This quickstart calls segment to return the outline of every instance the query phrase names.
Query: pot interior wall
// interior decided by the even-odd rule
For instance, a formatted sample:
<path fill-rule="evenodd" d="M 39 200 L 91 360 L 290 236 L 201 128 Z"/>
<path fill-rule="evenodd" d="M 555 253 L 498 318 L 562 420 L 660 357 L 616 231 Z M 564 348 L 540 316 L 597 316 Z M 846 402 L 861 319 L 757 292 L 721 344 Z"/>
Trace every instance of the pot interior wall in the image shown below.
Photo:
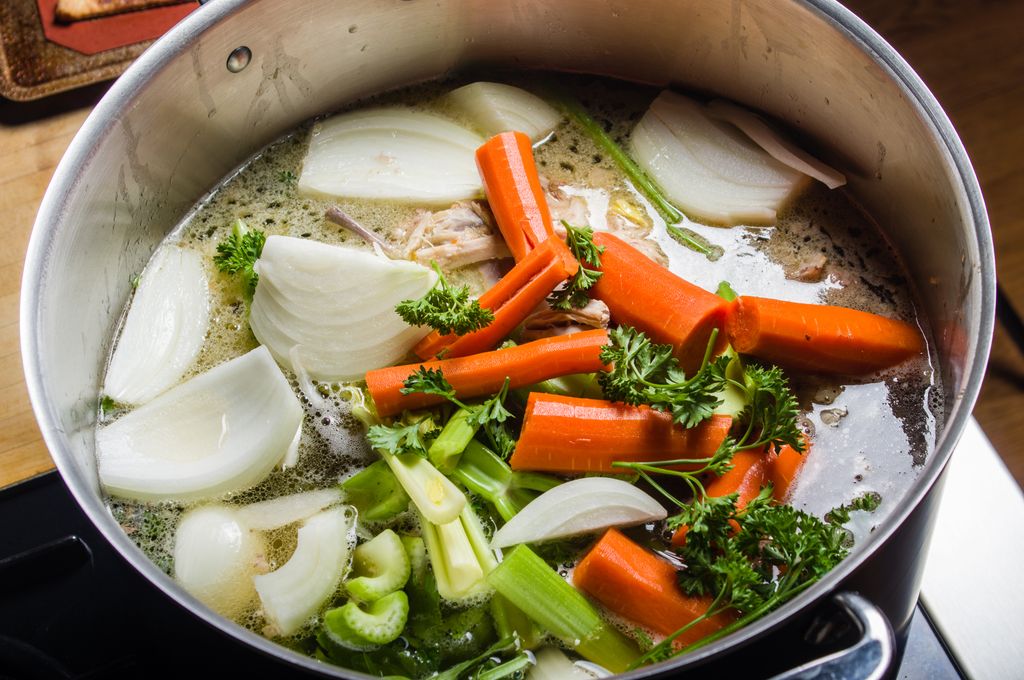
<path fill-rule="evenodd" d="M 675 84 L 717 93 L 763 110 L 803 131 L 813 145 L 827 150 L 849 174 L 851 188 L 880 220 L 906 261 L 935 332 L 947 387 L 947 417 L 957 407 L 976 353 L 984 350 L 981 267 L 991 265 L 984 235 L 978 237 L 970 199 L 974 179 L 966 183 L 930 117 L 887 66 L 879 65 L 833 17 L 846 14 L 841 8 L 763 0 L 727 3 L 714 1 L 526 0 L 492 3 L 481 0 L 370 0 L 289 2 L 218 0 L 187 19 L 185 25 L 144 56 L 99 106 L 61 166 L 44 203 L 33 244 L 36 300 L 28 318 L 37 347 L 30 370 L 40 374 L 45 415 L 55 430 L 47 440 L 71 488 L 111 537 L 117 526 L 102 514 L 94 471 L 92 431 L 102 368 L 112 331 L 130 291 L 130 279 L 199 197 L 253 152 L 302 121 L 371 93 L 434 77 L 471 63 L 601 73 L 660 84 Z M 226 68 L 227 55 L 242 44 L 252 50 L 252 63 L 236 74 Z"/>

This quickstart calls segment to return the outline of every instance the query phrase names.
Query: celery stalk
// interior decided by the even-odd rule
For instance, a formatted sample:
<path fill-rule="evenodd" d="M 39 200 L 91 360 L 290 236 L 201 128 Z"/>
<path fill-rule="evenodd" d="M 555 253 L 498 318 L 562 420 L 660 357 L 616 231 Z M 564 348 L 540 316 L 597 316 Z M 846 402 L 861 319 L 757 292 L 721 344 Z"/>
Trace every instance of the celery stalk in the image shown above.
<path fill-rule="evenodd" d="M 488 582 L 502 595 L 515 603 L 524 613 L 585 658 L 616 673 L 625 671 L 641 655 L 634 644 L 605 621 L 583 595 L 565 581 L 538 556 L 525 545 L 520 545 L 507 555 L 504 560 L 488 577 Z"/>
<path fill-rule="evenodd" d="M 490 605 L 492 614 L 499 637 L 503 638 L 510 637 L 519 638 L 519 648 L 526 649 L 533 649 L 543 642 L 543 633 L 531 619 L 520 609 L 499 593 L 495 593 L 492 597 Z"/>
<path fill-rule="evenodd" d="M 465 495 L 446 477 L 426 459 L 414 454 L 402 454 L 396 455 L 384 454 L 383 457 L 421 514 L 434 524 L 445 524 L 456 520 L 466 504 Z"/>
<path fill-rule="evenodd" d="M 458 462 L 459 458 L 476 433 L 479 428 L 478 424 L 472 423 L 473 410 L 460 407 L 447 422 L 441 432 L 428 449 L 428 458 L 440 471 L 446 474 L 450 474 Z"/>
<path fill-rule="evenodd" d="M 388 519 L 408 509 L 409 498 L 385 461 L 378 460 L 340 484 L 345 494 L 345 500 L 356 507 L 362 520 L 372 521 Z"/>
<path fill-rule="evenodd" d="M 514 471 L 496 454 L 478 441 L 474 440 L 468 444 L 451 476 L 467 488 L 490 502 L 505 521 L 509 520 L 538 495 L 560 484 L 561 480 L 551 476 L 537 473 Z"/>

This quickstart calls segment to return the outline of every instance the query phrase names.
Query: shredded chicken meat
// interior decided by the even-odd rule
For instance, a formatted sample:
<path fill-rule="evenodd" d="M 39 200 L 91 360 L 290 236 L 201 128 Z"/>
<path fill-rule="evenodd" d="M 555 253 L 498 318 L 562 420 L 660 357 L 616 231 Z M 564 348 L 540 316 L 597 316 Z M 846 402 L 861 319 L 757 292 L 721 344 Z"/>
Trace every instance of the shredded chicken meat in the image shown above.
<path fill-rule="evenodd" d="M 419 211 L 410 220 L 393 229 L 392 238 L 401 245 L 400 250 L 402 257 L 424 264 L 434 261 L 443 268 L 457 268 L 493 259 L 506 258 L 511 256 L 501 236 L 493 226 L 493 219 L 485 206 L 475 201 L 463 201 L 439 212 Z"/>
<path fill-rule="evenodd" d="M 597 328 L 607 328 L 610 321 L 610 313 L 606 304 L 601 300 L 591 299 L 585 307 L 565 311 L 554 309 L 544 301 L 523 321 L 521 336 L 522 341 L 531 341 L 546 337 L 559 336 Z"/>

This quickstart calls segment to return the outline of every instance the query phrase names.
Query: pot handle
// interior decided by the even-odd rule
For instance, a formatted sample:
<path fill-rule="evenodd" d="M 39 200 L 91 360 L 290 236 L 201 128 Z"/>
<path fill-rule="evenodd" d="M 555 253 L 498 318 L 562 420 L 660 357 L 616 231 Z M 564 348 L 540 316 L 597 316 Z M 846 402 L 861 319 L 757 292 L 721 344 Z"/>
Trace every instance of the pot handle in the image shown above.
<path fill-rule="evenodd" d="M 850 592 L 835 594 L 833 600 L 853 621 L 860 633 L 860 639 L 852 646 L 775 676 L 770 680 L 808 680 L 812 678 L 819 680 L 841 679 L 846 680 L 878 680 L 887 676 L 895 659 L 895 638 L 891 625 L 879 608 L 860 595 Z"/>

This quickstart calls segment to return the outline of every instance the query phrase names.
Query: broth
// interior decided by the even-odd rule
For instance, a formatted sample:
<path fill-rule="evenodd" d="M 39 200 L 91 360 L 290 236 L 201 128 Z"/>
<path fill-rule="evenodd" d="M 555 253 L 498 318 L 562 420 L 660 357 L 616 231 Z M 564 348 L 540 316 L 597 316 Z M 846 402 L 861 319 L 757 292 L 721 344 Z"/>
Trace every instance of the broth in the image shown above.
<path fill-rule="evenodd" d="M 780 215 L 775 227 L 717 228 L 686 220 L 684 225 L 722 252 L 714 261 L 679 244 L 667 233 L 664 222 L 606 155 L 565 119 L 547 141 L 535 149 L 540 174 L 583 201 L 594 229 L 602 228 L 609 197 L 622 197 L 644 207 L 650 220 L 650 248 L 663 252 L 673 272 L 710 291 L 725 279 L 740 294 L 840 305 L 905 320 L 926 329 L 915 308 L 901 265 L 874 222 L 847 192 L 814 184 Z M 813 431 L 813 449 L 791 493 L 790 504 L 819 516 L 867 491 L 879 494 L 883 502 L 874 514 L 859 513 L 850 528 L 858 541 L 898 505 L 933 446 L 942 419 L 939 380 L 929 360 L 917 359 L 853 383 L 790 374 L 808 430 Z M 211 297 L 210 328 L 204 345 L 185 380 L 258 346 L 246 320 L 247 306 L 236 284 L 215 270 L 211 259 L 237 217 L 264 231 L 370 251 L 368 244 L 324 219 L 325 209 L 335 204 L 383 238 L 391 238 L 397 226 L 413 217 L 415 207 L 365 200 L 323 200 L 299 195 L 295 185 L 312 126 L 308 124 L 260 151 L 208 194 L 166 240 L 200 253 L 207 271 Z M 232 498 L 231 503 L 242 504 L 336 484 L 374 459 L 340 385 L 318 384 L 315 394 L 303 393 L 295 376 L 286 373 L 305 409 L 298 466 L 273 472 L 266 480 Z M 572 91 L 618 141 L 624 140 L 657 91 L 643 86 L 597 78 L 559 76 L 559 87 Z M 149 505 L 108 497 L 109 509 L 146 554 L 170 574 L 176 524 L 186 507 L 172 504 Z M 453 117 L 439 97 L 460 83 L 443 81 L 384 95 L 358 105 L 405 103 Z M 268 541 L 270 570 L 286 562 L 296 543 L 293 527 L 274 531 Z M 587 539 L 565 555 L 548 555 L 566 576 Z M 236 620 L 259 633 L 264 624 L 257 603 Z M 452 275 L 481 293 L 485 283 L 472 266 Z M 629 531 L 655 545 L 664 540 L 662 526 Z M 531 76 L 505 74 L 501 80 L 530 89 Z M 307 648 L 308 628 L 285 644 Z M 404 523 L 416 532 L 414 519 Z"/>

